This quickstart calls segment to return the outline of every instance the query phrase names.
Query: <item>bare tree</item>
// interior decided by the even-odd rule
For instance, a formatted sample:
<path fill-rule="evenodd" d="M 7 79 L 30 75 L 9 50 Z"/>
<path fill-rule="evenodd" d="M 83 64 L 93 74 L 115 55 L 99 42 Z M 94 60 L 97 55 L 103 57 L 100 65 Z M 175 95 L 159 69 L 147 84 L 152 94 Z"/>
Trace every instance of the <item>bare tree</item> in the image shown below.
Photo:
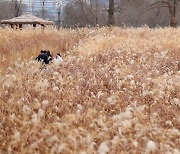
<path fill-rule="evenodd" d="M 61 22 L 62 20 L 61 18 L 62 14 L 61 16 L 62 12 L 62 8 L 64 4 L 63 2 L 65 1 L 62 0 L 56 0 L 55 4 L 56 3 L 57 14 L 58 28 L 62 27 L 61 26 Z"/>
<path fill-rule="evenodd" d="M 33 16 L 34 14 L 34 1 L 32 1 L 31 5 L 31 9 Z"/>
<path fill-rule="evenodd" d="M 8 1 L 1 1 L 0 4 L 0 20 L 7 19 L 14 17 L 14 11 L 12 9 L 12 2 Z"/>
<path fill-rule="evenodd" d="M 45 1 L 47 0 L 41 0 L 42 10 L 42 18 L 45 19 Z"/>
<path fill-rule="evenodd" d="M 114 0 L 109 0 L 109 6 L 108 13 L 109 17 L 108 20 L 108 24 L 109 26 L 113 26 L 115 23 L 114 15 L 115 9 L 114 4 Z"/>
<path fill-rule="evenodd" d="M 177 26 L 177 22 L 178 18 L 177 18 L 180 0 L 108 0 L 104 1 L 103 0 L 104 4 L 102 9 L 102 0 L 89 0 L 90 3 L 87 2 L 87 0 L 71 0 L 71 1 L 67 6 L 65 9 L 65 23 L 69 25 L 73 24 L 73 25 L 77 24 L 80 26 L 88 26 L 86 25 L 96 26 L 97 24 L 101 26 L 107 24 L 107 22 L 109 26 L 117 25 L 118 26 L 134 26 L 136 27 L 144 25 L 148 25 L 149 27 L 164 26 L 169 26 L 168 22 L 170 22 L 170 26 L 175 27 Z"/>
<path fill-rule="evenodd" d="M 57 9 L 58 19 L 58 28 L 60 28 L 61 24 L 61 5 L 59 5 Z"/>
<path fill-rule="evenodd" d="M 159 7 L 157 8 L 163 7 L 168 8 L 170 16 L 170 26 L 173 27 L 177 27 L 177 13 L 178 7 L 180 3 L 180 0 L 157 0 L 153 1 L 153 4 L 151 1 L 150 4 L 151 2 L 150 7 L 152 9 Z"/>
<path fill-rule="evenodd" d="M 115 7 L 115 13 L 116 11 L 115 17 L 116 25 L 127 26 L 134 26 L 136 27 L 144 25 L 148 25 L 150 27 L 163 26 L 168 26 L 169 16 L 169 12 L 167 8 L 168 7 L 157 7 L 160 5 L 154 4 L 158 1 L 156 0 L 116 0 Z"/>
<path fill-rule="evenodd" d="M 14 16 L 17 17 L 21 15 L 22 11 L 22 0 L 12 0 L 12 3 L 13 7 L 12 5 L 14 12 Z"/>
<path fill-rule="evenodd" d="M 95 18 L 95 22 L 97 26 L 99 24 L 99 20 L 98 16 L 99 12 L 99 0 L 95 0 L 96 4 L 95 7 L 96 5 L 96 9 L 95 13 L 96 11 Z"/>
<path fill-rule="evenodd" d="M 25 9 L 26 5 L 22 3 L 22 0 L 12 0 L 10 1 L 0 1 L 0 19 L 8 19 L 13 17 L 17 17 L 17 16 L 21 15 L 22 11 L 22 7 L 24 7 Z"/>
<path fill-rule="evenodd" d="M 107 11 L 108 9 L 106 7 L 106 1 L 98 0 L 90 0 L 89 2 L 90 8 L 89 12 L 90 11 L 92 15 L 94 20 L 93 22 L 94 26 L 98 26 L 96 25 L 100 26 L 107 25 Z"/>
<path fill-rule="evenodd" d="M 95 26 L 93 14 L 91 8 L 90 3 L 86 2 L 88 1 L 82 0 L 73 0 L 68 3 L 64 9 L 64 25 L 69 26 L 77 26 L 82 27 L 92 25 L 90 26 Z"/>

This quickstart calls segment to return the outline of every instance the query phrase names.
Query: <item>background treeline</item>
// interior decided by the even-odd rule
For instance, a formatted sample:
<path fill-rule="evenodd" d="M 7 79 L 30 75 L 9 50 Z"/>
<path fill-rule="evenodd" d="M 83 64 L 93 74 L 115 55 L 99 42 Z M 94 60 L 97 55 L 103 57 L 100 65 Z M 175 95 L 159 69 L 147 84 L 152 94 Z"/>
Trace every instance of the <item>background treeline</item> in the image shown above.
<path fill-rule="evenodd" d="M 79 26 L 77 27 L 98 26 L 112 25 L 119 26 L 125 26 L 130 27 L 128 26 L 138 27 L 144 25 L 151 27 L 161 26 L 162 27 L 166 26 L 177 27 L 179 22 L 179 15 L 180 17 L 179 8 L 180 0 L 67 0 L 66 6 L 61 7 L 60 5 L 56 10 L 58 18 L 49 13 L 43 5 L 41 9 L 37 10 L 32 14 L 42 17 L 42 16 L 46 19 L 51 20 L 55 20 L 56 24 L 64 27 L 74 27 Z M 27 10 L 28 6 L 24 5 L 21 0 L 13 0 L 9 1 L 0 1 L 0 20 L 4 19 L 8 19 L 12 17 L 20 15 L 23 11 Z M 44 4 L 46 0 L 38 0 Z M 62 0 L 56 0 L 59 2 Z"/>

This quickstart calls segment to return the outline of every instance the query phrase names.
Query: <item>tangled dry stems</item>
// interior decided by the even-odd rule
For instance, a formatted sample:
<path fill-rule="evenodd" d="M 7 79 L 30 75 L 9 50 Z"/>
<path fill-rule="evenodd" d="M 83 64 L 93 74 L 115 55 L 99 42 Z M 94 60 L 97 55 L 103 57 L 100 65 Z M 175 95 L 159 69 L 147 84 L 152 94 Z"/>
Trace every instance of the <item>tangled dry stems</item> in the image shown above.
<path fill-rule="evenodd" d="M 7 60 L 10 53 L 14 55 L 14 51 L 23 58 L 28 60 L 18 59 L 11 64 L 2 78 L 0 82 L 1 88 L 0 93 L 1 107 L 0 116 L 0 153 L 14 152 L 25 153 L 106 153 L 171 153 L 178 154 L 180 142 L 180 114 L 179 110 L 180 106 L 180 73 L 177 69 L 177 64 L 180 58 L 180 39 L 179 37 L 180 29 L 150 29 L 146 28 L 130 29 L 115 28 L 111 29 L 107 28 L 92 29 L 66 30 L 59 32 L 52 30 L 43 33 L 38 31 L 33 34 L 27 31 L 13 32 L 1 30 L 1 35 L 6 34 L 6 41 L 0 40 L 1 52 L 9 52 L 3 54 Z M 58 50 L 64 51 L 64 62 L 60 67 L 53 64 L 43 67 L 29 57 L 35 56 L 43 45 L 52 49 L 54 53 Z M 12 39 L 17 39 L 22 46 L 15 43 L 5 47 Z M 36 49 L 36 45 L 31 48 L 29 47 L 34 43 L 38 44 Z M 73 45 L 67 46 L 68 42 Z M 32 54 L 28 53 L 32 50 Z"/>

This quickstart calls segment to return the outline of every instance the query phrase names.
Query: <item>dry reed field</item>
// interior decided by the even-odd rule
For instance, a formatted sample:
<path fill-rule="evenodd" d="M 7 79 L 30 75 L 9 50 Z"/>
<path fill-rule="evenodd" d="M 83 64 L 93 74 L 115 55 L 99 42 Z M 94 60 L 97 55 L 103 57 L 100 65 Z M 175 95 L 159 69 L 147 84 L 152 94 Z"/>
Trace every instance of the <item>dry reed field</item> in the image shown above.
<path fill-rule="evenodd" d="M 77 30 L 66 29 L 58 31 L 53 29 L 44 31 L 36 30 L 28 30 L 16 31 L 0 29 L 1 78 L 0 81 L 0 153 L 38 153 L 89 154 L 93 153 L 104 154 L 108 153 L 115 154 L 123 154 L 130 153 L 134 154 L 145 153 L 180 154 L 180 71 L 178 71 L 178 63 L 180 60 L 180 28 L 175 29 L 169 28 L 150 29 L 146 27 L 140 28 L 130 28 L 124 29 L 115 27 L 113 28 L 75 29 Z M 52 64 L 42 67 L 40 63 L 35 62 L 34 59 L 38 54 L 41 49 L 49 49 L 54 55 L 58 52 L 62 53 L 63 63 L 59 66 Z"/>

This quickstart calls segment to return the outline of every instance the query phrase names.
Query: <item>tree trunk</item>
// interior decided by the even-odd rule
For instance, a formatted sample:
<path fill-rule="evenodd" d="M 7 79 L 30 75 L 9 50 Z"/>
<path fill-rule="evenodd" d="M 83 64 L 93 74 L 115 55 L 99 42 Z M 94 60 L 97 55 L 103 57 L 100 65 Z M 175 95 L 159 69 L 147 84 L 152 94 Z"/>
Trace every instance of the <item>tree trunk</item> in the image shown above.
<path fill-rule="evenodd" d="M 14 11 L 14 16 L 17 17 L 21 15 L 21 2 L 22 4 L 21 0 L 20 1 L 16 0 L 14 2 L 14 9 L 15 13 Z"/>
<path fill-rule="evenodd" d="M 171 16 L 170 26 L 176 28 L 177 26 L 177 21 L 176 16 Z"/>
<path fill-rule="evenodd" d="M 45 0 L 43 0 L 42 3 L 42 18 L 45 19 Z"/>
<path fill-rule="evenodd" d="M 170 1 L 168 5 L 170 16 L 171 20 L 170 18 L 170 26 L 176 28 L 177 26 L 177 17 L 176 19 L 177 11 L 177 4 L 178 6 L 177 0 L 172 0 L 171 4 Z"/>
<path fill-rule="evenodd" d="M 96 0 L 96 12 L 95 17 L 96 27 L 99 23 L 98 17 L 99 11 L 99 2 L 100 1 Z"/>
<path fill-rule="evenodd" d="M 109 0 L 109 8 L 108 12 L 109 16 L 108 25 L 110 26 L 114 26 L 115 22 L 114 17 L 114 10 L 115 12 L 114 7 L 114 0 Z"/>

